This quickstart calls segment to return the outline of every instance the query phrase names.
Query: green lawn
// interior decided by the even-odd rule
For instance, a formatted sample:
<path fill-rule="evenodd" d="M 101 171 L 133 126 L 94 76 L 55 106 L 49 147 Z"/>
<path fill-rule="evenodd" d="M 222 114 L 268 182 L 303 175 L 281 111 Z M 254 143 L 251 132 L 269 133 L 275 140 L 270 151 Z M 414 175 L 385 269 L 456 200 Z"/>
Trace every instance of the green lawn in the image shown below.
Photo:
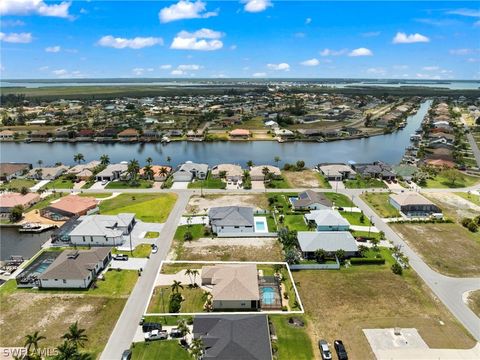
<path fill-rule="evenodd" d="M 291 209 L 291 204 L 289 198 L 290 197 L 298 197 L 298 193 L 272 193 L 268 195 L 268 199 L 273 199 L 273 205 L 269 207 L 272 211 L 274 207 L 281 213 L 288 213 Z"/>
<path fill-rule="evenodd" d="M 131 188 L 144 189 L 151 188 L 152 186 L 152 181 L 145 180 L 143 179 L 139 179 L 135 185 L 133 185 L 128 181 L 117 181 L 109 182 L 105 188 L 108 189 L 127 189 Z"/>
<path fill-rule="evenodd" d="M 7 183 L 5 183 L 0 186 L 0 190 L 11 190 L 9 191 L 16 190 L 21 190 L 23 187 L 30 188 L 36 184 L 37 183 L 35 180 L 29 179 L 13 179 Z"/>
<path fill-rule="evenodd" d="M 467 175 L 463 175 L 463 180 L 458 180 L 453 184 L 446 178 L 439 173 L 434 179 L 428 179 L 427 182 L 426 188 L 458 188 L 469 187 L 479 183 L 480 181 L 480 177 L 476 177 Z"/>
<path fill-rule="evenodd" d="M 83 197 L 94 197 L 100 199 L 106 198 L 111 196 L 113 194 L 111 193 L 81 193 L 77 195 Z"/>
<path fill-rule="evenodd" d="M 188 184 L 188 188 L 191 189 L 201 189 L 199 188 L 208 189 L 225 189 L 228 185 L 219 178 L 213 178 L 209 173 L 207 177 L 205 180 L 197 180 Z"/>
<path fill-rule="evenodd" d="M 361 213 L 355 212 L 351 212 L 341 211 L 340 213 L 351 225 L 368 226 L 370 225 L 370 221 L 367 216 L 364 215 L 364 220 L 362 223 L 360 219 L 362 217 Z"/>
<path fill-rule="evenodd" d="M 137 218 L 138 219 L 147 222 L 165 222 L 177 199 L 177 195 L 172 193 L 160 194 L 130 194 L 126 193 L 113 198 L 101 202 L 99 206 L 101 214 L 108 214 L 113 215 L 121 213 L 135 213 Z"/>
<path fill-rule="evenodd" d="M 200 224 L 196 224 L 192 225 L 182 225 L 178 227 L 175 233 L 174 238 L 175 240 L 179 240 L 183 241 L 184 239 L 184 234 L 188 231 L 192 234 L 193 240 L 196 240 L 202 237 L 204 237 L 204 225 Z"/>
<path fill-rule="evenodd" d="M 159 237 L 160 232 L 152 232 L 150 231 L 145 234 L 144 238 L 150 239 Z"/>
<path fill-rule="evenodd" d="M 479 206 L 480 206 L 480 196 L 478 195 L 466 193 L 461 192 L 457 192 L 456 195 L 461 197 Z"/>
<path fill-rule="evenodd" d="M 309 231 L 307 224 L 305 223 L 304 216 L 302 215 L 285 215 L 284 219 L 284 223 L 283 225 L 288 227 L 290 229 L 288 230 L 305 231 Z"/>
<path fill-rule="evenodd" d="M 389 193 L 368 193 L 360 195 L 361 199 L 365 201 L 377 214 L 383 218 L 399 217 L 400 215 L 399 211 L 389 203 Z"/>
<path fill-rule="evenodd" d="M 350 180 L 346 180 L 344 183 L 346 188 L 349 189 L 370 188 L 387 188 L 386 184 L 381 180 L 377 179 L 365 179 L 357 178 L 359 179 Z"/>
<path fill-rule="evenodd" d="M 191 360 L 192 358 L 186 350 L 179 346 L 178 341 L 172 340 L 166 340 L 164 341 L 159 341 L 147 342 L 135 343 L 132 347 L 132 360 L 155 360 L 159 359 L 166 360 Z"/>
<path fill-rule="evenodd" d="M 323 194 L 333 202 L 334 202 L 335 206 L 342 207 L 353 207 L 355 206 L 351 199 L 345 195 L 337 193 L 331 192 L 327 192 Z"/>
<path fill-rule="evenodd" d="M 151 253 L 152 248 L 150 244 L 140 244 L 133 249 L 133 254 L 129 251 L 120 251 L 114 248 L 112 252 L 114 254 L 125 254 L 133 257 L 140 258 L 144 258 L 148 257 Z"/>
<path fill-rule="evenodd" d="M 74 183 L 73 181 L 62 176 L 60 176 L 60 177 L 52 181 L 51 181 L 44 186 L 43 189 L 73 189 Z"/>
<path fill-rule="evenodd" d="M 31 207 L 25 210 L 28 211 L 40 209 L 41 209 L 47 206 L 54 200 L 56 200 L 60 198 L 66 194 L 64 193 L 54 193 L 56 194 L 49 195 L 41 200 Z"/>
<path fill-rule="evenodd" d="M 128 296 L 135 285 L 135 284 L 138 279 L 138 272 L 135 270 L 123 270 L 119 271 L 115 270 L 110 270 L 105 273 L 104 278 L 106 280 L 97 280 L 97 287 L 89 290 L 86 294 L 92 296 L 115 297 L 119 297 Z"/>
<path fill-rule="evenodd" d="M 288 321 L 289 316 L 279 315 L 270 315 L 269 319 L 273 324 L 276 335 L 278 339 L 276 343 L 278 348 L 276 355 L 276 360 L 288 360 L 292 359 L 301 360 L 307 360 L 314 359 L 313 349 L 311 341 L 306 330 L 307 323 L 305 317 L 298 315 L 293 315 L 305 322 L 305 327 L 295 327 L 289 324 Z"/>
<path fill-rule="evenodd" d="M 183 289 L 179 289 L 184 299 L 181 304 L 180 313 L 195 313 L 204 311 L 203 307 L 204 303 L 202 297 L 204 290 L 200 288 L 188 288 L 188 283 L 185 283 Z M 172 291 L 171 290 L 170 286 L 160 286 L 155 287 L 154 292 L 150 301 L 147 312 L 150 313 L 168 313 L 169 298 Z M 162 293 L 163 295 L 163 301 L 162 298 Z"/>
<path fill-rule="evenodd" d="M 283 178 L 273 179 L 271 180 L 266 183 L 266 187 L 268 188 L 281 189 L 286 189 L 291 188 L 290 184 L 282 177 Z"/>
<path fill-rule="evenodd" d="M 316 175 L 318 179 L 319 183 L 319 187 L 322 188 L 327 188 L 327 189 L 331 188 L 331 186 L 327 179 L 321 174 L 318 172 L 316 172 Z"/>
<path fill-rule="evenodd" d="M 355 238 L 359 237 L 366 238 L 376 238 L 380 239 L 379 233 L 373 232 L 368 233 L 368 231 L 351 231 L 353 237 L 354 236 Z"/>

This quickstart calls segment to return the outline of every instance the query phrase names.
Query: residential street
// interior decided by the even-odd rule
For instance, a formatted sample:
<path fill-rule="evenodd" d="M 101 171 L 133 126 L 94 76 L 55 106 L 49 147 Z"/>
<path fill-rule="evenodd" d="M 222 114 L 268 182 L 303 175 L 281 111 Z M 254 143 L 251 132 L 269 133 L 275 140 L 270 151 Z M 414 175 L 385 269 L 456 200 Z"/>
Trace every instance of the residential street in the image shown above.
<path fill-rule="evenodd" d="M 478 166 L 480 169 L 480 150 L 477 145 L 473 136 L 471 133 L 469 133 L 466 135 L 470 145 L 472 151 Z"/>

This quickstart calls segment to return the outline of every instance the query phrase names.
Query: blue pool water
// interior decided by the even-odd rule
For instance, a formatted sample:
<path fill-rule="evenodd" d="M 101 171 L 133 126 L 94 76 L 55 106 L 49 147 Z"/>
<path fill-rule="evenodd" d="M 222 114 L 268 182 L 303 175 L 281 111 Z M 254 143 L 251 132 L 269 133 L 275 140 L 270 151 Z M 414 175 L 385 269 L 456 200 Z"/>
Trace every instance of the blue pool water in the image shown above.
<path fill-rule="evenodd" d="M 270 305 L 274 304 L 275 296 L 275 289 L 272 287 L 265 287 L 263 288 L 262 289 L 262 302 L 265 304 Z"/>
<path fill-rule="evenodd" d="M 265 223 L 262 221 L 256 221 L 255 224 L 256 231 L 264 231 L 265 229 Z"/>
<path fill-rule="evenodd" d="M 41 274 L 51 265 L 51 262 L 47 261 L 45 261 L 38 265 L 38 266 L 35 270 L 36 273 Z"/>

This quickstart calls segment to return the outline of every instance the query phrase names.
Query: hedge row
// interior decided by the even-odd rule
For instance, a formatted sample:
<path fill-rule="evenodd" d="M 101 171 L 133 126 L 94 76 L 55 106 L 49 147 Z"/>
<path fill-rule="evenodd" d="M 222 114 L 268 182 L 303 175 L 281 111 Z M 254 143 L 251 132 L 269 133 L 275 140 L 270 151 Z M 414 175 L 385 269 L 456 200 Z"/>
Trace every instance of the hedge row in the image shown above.
<path fill-rule="evenodd" d="M 385 259 L 383 258 L 351 258 L 349 262 L 353 265 L 372 264 L 385 264 Z"/>

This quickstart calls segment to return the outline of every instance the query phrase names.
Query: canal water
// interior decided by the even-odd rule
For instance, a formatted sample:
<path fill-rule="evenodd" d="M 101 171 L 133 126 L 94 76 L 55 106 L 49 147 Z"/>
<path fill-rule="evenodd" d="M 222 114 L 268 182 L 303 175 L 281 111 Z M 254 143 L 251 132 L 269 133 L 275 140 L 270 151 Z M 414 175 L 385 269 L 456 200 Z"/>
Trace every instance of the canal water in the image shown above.
<path fill-rule="evenodd" d="M 2 162 L 29 162 L 34 164 L 41 159 L 45 165 L 51 165 L 58 161 L 67 164 L 73 164 L 74 153 L 82 153 L 87 161 L 98 159 L 103 154 L 108 154 L 111 162 L 129 161 L 136 158 L 142 165 L 149 156 L 157 163 L 165 163 L 167 157 L 171 157 L 171 165 L 177 165 L 189 160 L 213 165 L 221 163 L 236 163 L 244 166 L 249 159 L 258 164 L 274 164 L 274 157 L 279 156 L 281 160 L 280 164 L 302 160 L 310 167 L 322 162 L 369 162 L 380 160 L 390 164 L 395 164 L 400 161 L 406 148 L 410 143 L 410 136 L 418 128 L 431 105 L 432 100 L 427 100 L 421 104 L 418 112 L 408 118 L 406 127 L 394 133 L 390 134 L 361 139 L 345 140 L 323 143 L 300 142 L 280 143 L 273 141 L 225 142 L 173 142 L 166 145 L 158 144 L 125 144 L 121 143 L 111 144 L 89 143 L 23 143 L 5 142 L 0 145 L 0 158 Z"/>
<path fill-rule="evenodd" d="M 19 233 L 17 227 L 10 227 L 2 226 L 0 229 L 0 261 L 4 261 L 10 259 L 11 256 L 17 255 L 22 256 L 26 259 L 30 258 L 40 250 L 42 245 L 49 239 L 52 232 L 51 230 L 40 233 Z"/>

